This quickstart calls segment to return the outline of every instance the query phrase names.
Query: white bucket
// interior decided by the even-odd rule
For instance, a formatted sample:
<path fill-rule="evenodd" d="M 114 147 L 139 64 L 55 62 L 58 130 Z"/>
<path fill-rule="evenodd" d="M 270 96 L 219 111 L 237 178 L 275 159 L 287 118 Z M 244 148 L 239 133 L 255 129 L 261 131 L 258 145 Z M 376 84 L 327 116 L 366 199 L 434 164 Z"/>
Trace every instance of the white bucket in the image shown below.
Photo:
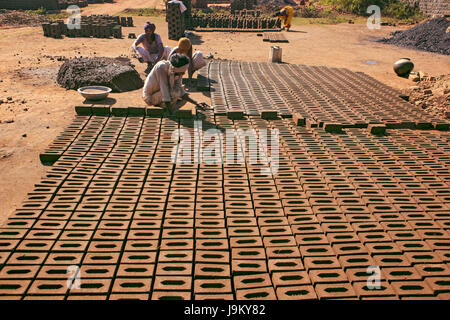
<path fill-rule="evenodd" d="M 282 62 L 282 48 L 278 46 L 271 46 L 269 60 L 269 62 L 278 63 Z"/>

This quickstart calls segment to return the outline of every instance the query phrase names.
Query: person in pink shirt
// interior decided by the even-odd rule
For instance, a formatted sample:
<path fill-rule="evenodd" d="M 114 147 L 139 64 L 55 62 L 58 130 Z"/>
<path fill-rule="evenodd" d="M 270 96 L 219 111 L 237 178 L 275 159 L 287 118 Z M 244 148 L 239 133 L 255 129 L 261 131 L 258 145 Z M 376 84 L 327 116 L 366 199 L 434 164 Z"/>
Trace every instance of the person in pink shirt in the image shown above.
<path fill-rule="evenodd" d="M 160 35 L 155 33 L 156 26 L 153 23 L 147 22 L 144 27 L 145 33 L 141 34 L 133 43 L 132 48 L 137 55 L 138 55 L 138 59 L 141 63 L 146 62 L 148 66 L 144 73 L 148 74 L 156 63 L 162 60 L 167 60 L 170 52 L 170 47 L 164 46 Z"/>

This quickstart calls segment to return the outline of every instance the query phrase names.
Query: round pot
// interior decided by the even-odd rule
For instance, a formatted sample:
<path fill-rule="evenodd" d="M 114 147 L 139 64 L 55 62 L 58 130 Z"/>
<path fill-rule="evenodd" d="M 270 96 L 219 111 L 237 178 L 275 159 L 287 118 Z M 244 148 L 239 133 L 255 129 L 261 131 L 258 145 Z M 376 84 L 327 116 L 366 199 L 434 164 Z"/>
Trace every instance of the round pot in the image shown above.
<path fill-rule="evenodd" d="M 413 62 L 408 58 L 401 58 L 401 59 L 395 62 L 393 68 L 396 74 L 401 77 L 407 77 L 410 73 L 413 70 L 414 66 Z"/>

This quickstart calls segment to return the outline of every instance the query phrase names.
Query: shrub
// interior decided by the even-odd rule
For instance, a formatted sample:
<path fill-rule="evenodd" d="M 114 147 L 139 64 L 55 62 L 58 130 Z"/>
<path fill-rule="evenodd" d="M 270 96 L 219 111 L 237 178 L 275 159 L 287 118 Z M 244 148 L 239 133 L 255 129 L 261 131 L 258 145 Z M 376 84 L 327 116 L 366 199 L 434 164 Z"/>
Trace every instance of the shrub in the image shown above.
<path fill-rule="evenodd" d="M 423 16 L 420 11 L 417 7 L 412 7 L 404 3 L 399 0 L 322 0 L 320 1 L 334 6 L 340 12 L 350 13 L 367 16 L 369 15 L 366 11 L 370 5 L 376 5 L 380 7 L 381 11 L 384 16 L 391 17 L 399 19 L 419 18 Z"/>

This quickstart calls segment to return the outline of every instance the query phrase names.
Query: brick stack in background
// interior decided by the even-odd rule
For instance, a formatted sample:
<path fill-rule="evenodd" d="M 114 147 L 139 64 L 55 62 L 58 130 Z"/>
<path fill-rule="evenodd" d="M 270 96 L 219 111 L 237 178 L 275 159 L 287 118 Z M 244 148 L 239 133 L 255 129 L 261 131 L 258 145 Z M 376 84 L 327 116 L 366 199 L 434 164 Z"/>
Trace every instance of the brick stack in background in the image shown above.
<path fill-rule="evenodd" d="M 430 16 L 450 16 L 450 2 L 447 0 L 402 0 L 400 1 L 408 3 L 411 7 L 417 6 L 420 10 L 422 12 Z"/>
<path fill-rule="evenodd" d="M 36 10 L 43 6 L 47 10 L 58 10 L 59 8 L 58 0 L 0 0 L 0 9 L 21 10 Z"/>
<path fill-rule="evenodd" d="M 227 15 L 217 14 L 209 14 L 203 15 L 193 14 L 191 25 L 192 29 L 198 31 L 244 31 L 244 30 L 256 32 L 261 32 L 264 30 L 270 30 L 275 31 L 281 27 L 281 20 L 277 18 L 271 18 L 261 17 L 259 11 L 251 11 L 243 10 L 236 14 Z M 252 12 L 249 15 L 248 12 Z"/>
<path fill-rule="evenodd" d="M 132 17 L 124 17 L 104 15 L 93 15 L 89 16 L 81 16 L 81 24 L 79 29 L 70 29 L 67 24 L 66 25 L 62 19 L 52 23 L 46 23 L 42 24 L 43 30 L 46 37 L 60 38 L 64 35 L 68 37 L 83 37 L 106 38 L 122 38 L 122 26 L 126 26 L 130 27 L 133 26 L 133 21 Z"/>
<path fill-rule="evenodd" d="M 168 3 L 167 6 L 167 18 L 169 35 L 169 39 L 172 40 L 177 40 L 182 37 L 184 36 L 185 27 L 184 22 L 184 18 L 183 14 L 181 14 L 180 6 L 178 4 L 174 3 Z"/>

